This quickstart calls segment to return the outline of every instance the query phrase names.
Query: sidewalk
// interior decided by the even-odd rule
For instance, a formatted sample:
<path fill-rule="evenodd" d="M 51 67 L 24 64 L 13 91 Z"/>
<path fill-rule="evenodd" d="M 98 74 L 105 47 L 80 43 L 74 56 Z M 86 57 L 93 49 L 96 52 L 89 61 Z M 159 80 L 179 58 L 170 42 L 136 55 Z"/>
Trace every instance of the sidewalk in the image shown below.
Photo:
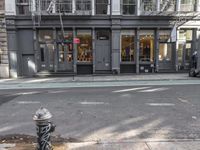
<path fill-rule="evenodd" d="M 80 75 L 75 76 L 63 77 L 54 77 L 36 78 L 24 78 L 12 79 L 14 78 L 6 79 L 0 79 L 0 83 L 17 83 L 56 83 L 75 82 L 89 82 L 112 81 L 130 81 L 128 80 L 135 81 L 156 80 L 186 80 L 190 79 L 191 80 L 196 80 L 200 78 L 198 77 L 194 78 L 188 76 L 188 73 L 160 73 L 158 74 L 149 74 L 133 75 L 135 74 L 127 75 L 101 75 L 97 76 L 91 75 L 84 75 L 80 76 Z"/>
<path fill-rule="evenodd" d="M 58 145 L 54 145 L 53 148 L 55 150 L 200 150 L 200 141 L 175 141 L 171 142 L 165 141 L 158 142 L 150 141 L 144 142 L 140 141 L 142 142 L 125 142 L 119 143 L 121 142 L 111 143 L 96 143 L 92 142 L 76 143 L 66 143 Z M 0 144 L 0 150 L 35 150 L 36 146 L 36 144 Z"/>

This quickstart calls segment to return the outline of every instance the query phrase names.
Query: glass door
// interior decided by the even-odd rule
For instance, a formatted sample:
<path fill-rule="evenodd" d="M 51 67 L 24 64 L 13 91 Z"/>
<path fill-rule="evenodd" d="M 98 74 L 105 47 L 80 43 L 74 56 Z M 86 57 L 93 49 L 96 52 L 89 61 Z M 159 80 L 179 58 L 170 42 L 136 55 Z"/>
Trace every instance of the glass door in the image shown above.
<path fill-rule="evenodd" d="M 59 56 L 58 63 L 59 61 L 58 70 L 61 71 L 72 71 L 73 67 L 73 53 L 72 44 L 58 44 L 58 58 Z"/>
<path fill-rule="evenodd" d="M 189 42 L 181 42 L 183 43 L 179 43 L 178 48 L 178 60 L 179 70 L 183 70 L 191 68 L 190 67 L 191 56 L 192 48 L 192 44 Z"/>

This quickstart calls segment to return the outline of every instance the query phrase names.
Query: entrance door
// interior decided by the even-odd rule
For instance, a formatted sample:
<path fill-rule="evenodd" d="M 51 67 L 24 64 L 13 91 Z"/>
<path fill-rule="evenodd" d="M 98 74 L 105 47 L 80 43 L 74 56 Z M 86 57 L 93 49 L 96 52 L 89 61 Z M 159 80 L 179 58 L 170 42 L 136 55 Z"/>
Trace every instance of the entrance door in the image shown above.
<path fill-rule="evenodd" d="M 95 54 L 95 65 L 96 71 L 107 71 L 111 70 L 111 61 L 110 44 L 110 32 L 106 30 L 98 30 L 100 31 L 96 31 L 96 41 L 95 45 L 96 43 Z"/>
<path fill-rule="evenodd" d="M 172 43 L 160 43 L 159 46 L 159 69 L 164 70 L 170 70 L 175 69 L 173 61 L 174 57 L 173 57 L 174 55 L 172 49 Z"/>
<path fill-rule="evenodd" d="M 61 71 L 72 71 L 73 69 L 73 55 L 72 44 L 58 44 L 58 54 L 59 58 L 58 63 L 59 61 L 58 66 L 58 70 Z"/>
<path fill-rule="evenodd" d="M 44 44 L 40 44 L 40 66 L 39 64 L 40 68 L 40 71 L 53 71 L 54 67 L 54 45 L 52 44 L 42 43 Z"/>
<path fill-rule="evenodd" d="M 192 44 L 189 42 L 180 42 L 178 46 L 178 57 L 179 69 L 182 70 L 186 69 L 186 70 L 190 68 L 191 55 L 192 51 Z"/>

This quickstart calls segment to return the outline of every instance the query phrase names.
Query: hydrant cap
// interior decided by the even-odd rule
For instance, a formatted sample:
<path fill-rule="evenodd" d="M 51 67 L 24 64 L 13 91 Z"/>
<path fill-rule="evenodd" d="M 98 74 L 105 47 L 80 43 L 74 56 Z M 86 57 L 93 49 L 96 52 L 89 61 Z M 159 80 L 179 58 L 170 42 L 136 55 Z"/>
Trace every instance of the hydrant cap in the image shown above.
<path fill-rule="evenodd" d="M 46 108 L 40 107 L 42 108 L 38 109 L 33 117 L 33 120 L 37 121 L 41 121 L 50 119 L 52 116 L 52 115 Z"/>

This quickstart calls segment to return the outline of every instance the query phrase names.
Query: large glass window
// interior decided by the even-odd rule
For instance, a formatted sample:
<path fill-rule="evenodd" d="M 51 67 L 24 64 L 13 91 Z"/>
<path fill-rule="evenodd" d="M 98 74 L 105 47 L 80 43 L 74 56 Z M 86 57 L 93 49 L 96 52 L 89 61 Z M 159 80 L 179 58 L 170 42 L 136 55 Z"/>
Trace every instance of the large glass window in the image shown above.
<path fill-rule="evenodd" d="M 143 11 L 155 11 L 156 9 L 156 0 L 141 0 L 141 6 Z"/>
<path fill-rule="evenodd" d="M 171 61 L 172 59 L 172 44 L 170 42 L 170 31 L 168 30 L 160 30 L 159 33 L 159 61 Z"/>
<path fill-rule="evenodd" d="M 181 69 L 187 69 L 189 67 L 191 54 L 192 52 L 192 43 L 191 45 L 192 41 L 193 31 L 188 29 L 182 29 L 180 30 L 179 31 L 178 38 L 179 42 L 178 47 L 178 60 L 180 68 Z"/>
<path fill-rule="evenodd" d="M 176 5 L 176 0 L 169 0 L 171 1 L 167 0 L 160 0 L 160 10 L 163 11 L 175 11 Z"/>
<path fill-rule="evenodd" d="M 195 0 L 181 0 L 181 4 L 180 11 L 194 11 L 195 5 Z"/>
<path fill-rule="evenodd" d="M 76 0 L 76 10 L 81 11 L 87 11 L 91 10 L 91 0 Z"/>
<path fill-rule="evenodd" d="M 144 31 L 146 30 L 142 31 L 141 30 L 139 34 L 140 42 L 140 52 L 139 56 L 140 54 L 139 60 L 142 62 L 153 62 L 154 58 L 154 31 L 148 30 Z"/>
<path fill-rule="evenodd" d="M 23 15 L 30 14 L 29 7 L 29 0 L 17 0 L 16 4 L 17 8 L 17 12 L 19 15 Z"/>
<path fill-rule="evenodd" d="M 135 36 L 134 32 L 129 31 L 125 32 L 127 31 L 123 32 L 122 30 L 121 39 L 121 61 L 124 62 L 133 62 L 135 57 Z"/>
<path fill-rule="evenodd" d="M 96 0 L 96 14 L 110 14 L 110 0 Z"/>
<path fill-rule="evenodd" d="M 122 0 L 122 11 L 124 12 L 121 12 L 125 15 L 132 15 L 136 13 L 136 0 Z"/>
<path fill-rule="evenodd" d="M 64 31 L 64 40 L 63 37 L 63 33 L 60 31 L 58 31 L 57 36 L 58 41 L 63 42 L 65 42 L 61 44 L 61 42 L 58 47 L 59 51 L 59 62 L 63 62 L 65 61 L 72 62 L 73 60 L 73 32 L 71 31 Z"/>
<path fill-rule="evenodd" d="M 81 43 L 77 44 L 77 49 L 78 53 L 77 58 L 78 62 L 92 62 L 93 57 L 92 44 L 92 37 L 91 30 L 78 30 L 77 33 L 77 38 L 81 39 L 80 40 L 80 42 Z"/>

